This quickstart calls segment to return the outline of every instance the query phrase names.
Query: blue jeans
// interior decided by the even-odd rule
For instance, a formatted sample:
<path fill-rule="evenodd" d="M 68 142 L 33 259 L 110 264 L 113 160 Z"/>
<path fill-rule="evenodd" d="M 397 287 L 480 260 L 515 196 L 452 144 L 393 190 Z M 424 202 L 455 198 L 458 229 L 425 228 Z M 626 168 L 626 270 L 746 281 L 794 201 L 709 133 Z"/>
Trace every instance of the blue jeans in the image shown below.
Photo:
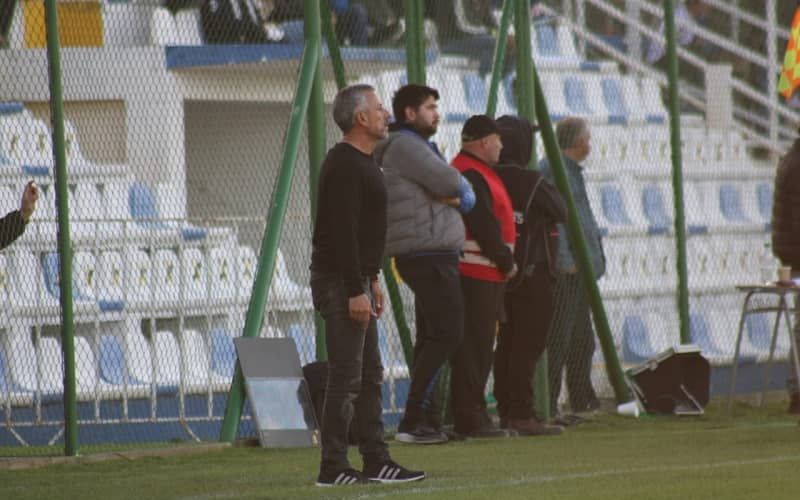
<path fill-rule="evenodd" d="M 382 463 L 389 459 L 388 448 L 384 440 L 384 431 L 382 419 L 381 393 L 383 374 L 378 342 L 376 319 L 372 317 L 366 330 L 350 319 L 348 297 L 344 283 L 339 275 L 313 275 L 311 281 L 312 295 L 315 308 L 320 312 L 325 321 L 325 332 L 328 360 L 328 379 L 321 421 L 321 434 L 322 448 L 321 471 L 339 471 L 350 467 L 347 457 L 349 425 L 355 414 L 358 428 L 355 433 L 358 439 L 360 452 L 365 464 Z"/>

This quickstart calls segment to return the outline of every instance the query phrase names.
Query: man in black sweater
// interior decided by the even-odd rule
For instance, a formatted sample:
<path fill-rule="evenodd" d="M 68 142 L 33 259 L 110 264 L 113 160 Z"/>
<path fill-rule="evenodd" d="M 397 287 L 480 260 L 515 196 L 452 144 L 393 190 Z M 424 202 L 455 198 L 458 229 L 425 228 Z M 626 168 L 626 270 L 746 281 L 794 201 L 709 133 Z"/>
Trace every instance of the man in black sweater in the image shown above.
<path fill-rule="evenodd" d="M 39 194 L 36 184 L 32 180 L 25 186 L 19 210 L 15 210 L 9 213 L 4 217 L 0 219 L 0 250 L 8 246 L 23 234 L 27 224 L 34 211 Z"/>
<path fill-rule="evenodd" d="M 329 151 L 321 169 L 311 263 L 311 285 L 314 305 L 324 318 L 328 365 L 328 379 L 321 421 L 322 458 L 317 486 L 329 486 L 373 482 L 389 483 L 422 480 L 425 476 L 423 472 L 409 471 L 391 460 L 385 440 L 381 414 L 381 388 L 383 376 L 376 322 L 384 307 L 384 300 L 378 277 L 383 257 L 386 229 L 387 194 L 382 173 L 375 163 L 372 154 L 377 142 L 387 136 L 388 115 L 371 85 L 353 85 L 340 91 L 333 102 L 333 118 L 344 134 L 343 140 Z M 354 412 L 357 423 L 356 435 L 364 464 L 363 473 L 352 468 L 347 459 L 348 431 Z"/>

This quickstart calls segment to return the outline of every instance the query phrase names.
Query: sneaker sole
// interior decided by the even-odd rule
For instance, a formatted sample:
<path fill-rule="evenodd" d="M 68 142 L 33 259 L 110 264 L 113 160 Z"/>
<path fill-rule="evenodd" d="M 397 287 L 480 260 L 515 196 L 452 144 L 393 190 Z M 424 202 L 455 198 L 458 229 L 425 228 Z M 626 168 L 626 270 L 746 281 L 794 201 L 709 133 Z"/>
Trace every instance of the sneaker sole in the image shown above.
<path fill-rule="evenodd" d="M 408 433 L 399 433 L 395 435 L 395 441 L 402 443 L 409 444 L 444 444 L 449 440 L 446 438 L 420 438 Z"/>
<path fill-rule="evenodd" d="M 426 478 L 425 474 L 417 477 L 402 479 L 386 479 L 368 478 L 368 481 L 373 483 L 388 484 L 402 483 L 418 481 L 424 480 Z"/>

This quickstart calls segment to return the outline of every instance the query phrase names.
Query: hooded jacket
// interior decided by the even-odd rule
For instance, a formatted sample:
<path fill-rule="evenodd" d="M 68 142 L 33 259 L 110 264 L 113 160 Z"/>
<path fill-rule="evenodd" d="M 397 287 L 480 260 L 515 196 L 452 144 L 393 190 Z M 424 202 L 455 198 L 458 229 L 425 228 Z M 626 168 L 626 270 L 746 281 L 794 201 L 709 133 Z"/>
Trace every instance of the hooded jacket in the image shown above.
<path fill-rule="evenodd" d="M 532 157 L 534 126 L 526 119 L 509 116 L 503 116 L 498 119 L 503 147 L 496 172 L 505 185 L 511 199 L 515 215 L 517 234 L 514 257 L 520 271 L 517 279 L 508 284 L 510 288 L 532 273 L 535 266 L 545 265 L 552 276 L 555 276 L 559 234 L 557 224 L 565 222 L 567 214 L 566 204 L 554 185 L 539 172 L 526 169 Z"/>
<path fill-rule="evenodd" d="M 387 138 L 380 142 L 373 153 L 376 161 L 383 170 L 388 193 L 386 249 L 385 256 L 406 256 L 429 253 L 459 253 L 464 241 L 465 231 L 461 216 L 458 210 L 439 201 L 444 198 L 455 198 L 461 196 L 462 182 L 460 173 L 446 162 L 431 143 L 410 129 L 395 125 Z"/>
<path fill-rule="evenodd" d="M 775 254 L 785 265 L 789 265 L 795 270 L 800 270 L 800 139 L 796 139 L 790 150 L 782 159 L 777 170 L 774 193 L 772 221 L 772 244 Z"/>

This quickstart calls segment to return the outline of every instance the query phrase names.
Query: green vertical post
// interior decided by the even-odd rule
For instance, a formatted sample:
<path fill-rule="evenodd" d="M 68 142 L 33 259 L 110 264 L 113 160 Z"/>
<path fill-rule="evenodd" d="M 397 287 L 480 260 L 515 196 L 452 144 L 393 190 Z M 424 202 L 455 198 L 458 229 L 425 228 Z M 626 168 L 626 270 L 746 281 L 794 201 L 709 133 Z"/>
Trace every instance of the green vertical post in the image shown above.
<path fill-rule="evenodd" d="M 517 71 L 516 94 L 519 116 L 536 123 L 536 109 L 534 92 L 533 65 L 531 39 L 530 0 L 515 0 L 515 36 L 517 51 L 516 67 Z M 547 356 L 545 351 L 537 363 L 534 379 L 535 389 L 535 404 L 538 414 L 545 418 L 550 415 L 550 408 L 549 387 L 547 375 Z M 528 168 L 532 169 L 537 167 L 535 138 L 532 144 L 532 153 Z M 501 45 L 499 38 L 497 46 Z"/>
<path fill-rule="evenodd" d="M 680 124 L 680 101 L 678 85 L 678 64 L 676 44 L 676 34 L 674 17 L 675 13 L 673 0 L 664 0 L 664 14 L 668 70 L 669 88 L 669 97 L 668 102 L 670 121 L 670 133 L 673 193 L 675 214 L 674 221 L 676 238 L 678 283 L 677 297 L 680 329 L 680 343 L 690 343 L 688 286 L 685 219 Z"/>
<path fill-rule="evenodd" d="M 79 452 L 77 416 L 76 375 L 74 338 L 72 280 L 72 255 L 70 237 L 67 170 L 66 161 L 65 136 L 58 23 L 56 0 L 45 0 L 45 13 L 51 116 L 55 173 L 56 198 L 58 225 L 59 279 L 61 314 L 61 341 L 64 359 L 64 401 L 65 435 L 65 456 L 77 456 Z"/>
<path fill-rule="evenodd" d="M 317 209 L 319 176 L 321 167 L 326 151 L 326 135 L 325 106 L 323 94 L 323 78 L 321 66 L 321 58 L 319 58 L 314 76 L 313 86 L 311 92 L 308 111 L 308 149 L 309 171 L 309 192 L 311 219 L 315 220 Z M 324 322 L 320 314 L 315 311 L 314 316 L 316 345 L 316 360 L 321 361 L 327 359 L 327 354 Z M 306 27 L 310 23 L 320 24 L 323 12 L 327 13 L 330 20 L 330 12 L 327 0 L 320 0 L 320 16 L 310 16 L 306 21 Z M 312 36 L 319 28 L 304 30 L 305 44 L 314 43 Z"/>
<path fill-rule="evenodd" d="M 592 310 L 597 335 L 603 352 L 609 379 L 611 383 L 618 403 L 627 402 L 630 396 L 616 350 L 598 287 L 594 277 L 594 272 L 584 234 L 580 224 L 576 207 L 570 188 L 559 146 L 558 146 L 536 69 L 533 64 L 533 76 L 535 87 L 536 114 L 540 125 L 546 153 L 551 166 L 555 182 L 567 204 L 568 210 L 568 221 L 567 226 L 571 240 L 574 244 L 577 262 L 586 288 Z"/>
<path fill-rule="evenodd" d="M 424 34 L 423 30 L 424 24 L 424 8 L 420 0 L 405 0 L 405 7 L 406 29 L 406 58 L 408 79 L 409 83 L 425 84 L 426 80 L 425 61 Z"/>
<path fill-rule="evenodd" d="M 495 117 L 497 104 L 497 95 L 500 82 L 503 77 L 503 69 L 505 60 L 506 44 L 509 28 L 511 22 L 513 10 L 515 6 L 516 0 L 504 0 L 502 10 L 493 61 L 492 75 L 488 95 L 486 114 L 491 117 Z"/>
<path fill-rule="evenodd" d="M 296 94 L 294 96 L 279 175 L 273 191 L 269 213 L 260 251 L 260 256 L 244 326 L 243 337 L 257 337 L 263 323 L 268 294 L 274 270 L 277 252 L 290 193 L 292 180 L 302 131 L 310 102 L 321 51 L 319 22 L 313 20 L 317 16 L 305 16 L 305 32 L 310 35 L 304 49 Z M 227 401 L 225 414 L 219 441 L 232 442 L 237 434 L 245 396 L 243 376 L 238 362 Z M 319 12 L 319 0 L 304 0 L 305 12 Z"/>
<path fill-rule="evenodd" d="M 343 89 L 346 85 L 345 68 L 343 62 L 340 49 L 333 25 L 329 0 L 323 0 L 320 2 L 321 12 L 322 31 L 326 39 L 329 56 L 334 73 L 334 76 L 338 89 Z"/>

